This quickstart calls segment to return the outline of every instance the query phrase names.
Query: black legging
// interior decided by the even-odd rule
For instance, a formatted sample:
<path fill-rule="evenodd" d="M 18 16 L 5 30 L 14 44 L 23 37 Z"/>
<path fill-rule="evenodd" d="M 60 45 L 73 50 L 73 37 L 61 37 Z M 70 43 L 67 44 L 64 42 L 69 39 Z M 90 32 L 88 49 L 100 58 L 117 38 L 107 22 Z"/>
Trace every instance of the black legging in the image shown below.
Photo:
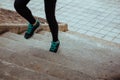
<path fill-rule="evenodd" d="M 58 24 L 56 20 L 55 13 L 56 4 L 56 0 L 44 0 L 45 6 L 45 8 L 46 18 L 50 27 L 51 33 L 52 33 L 53 41 L 58 41 Z M 30 0 L 15 0 L 14 6 L 17 12 L 29 22 L 32 24 L 36 23 L 34 22 L 36 21 L 28 7 L 26 6 L 27 4 Z"/>

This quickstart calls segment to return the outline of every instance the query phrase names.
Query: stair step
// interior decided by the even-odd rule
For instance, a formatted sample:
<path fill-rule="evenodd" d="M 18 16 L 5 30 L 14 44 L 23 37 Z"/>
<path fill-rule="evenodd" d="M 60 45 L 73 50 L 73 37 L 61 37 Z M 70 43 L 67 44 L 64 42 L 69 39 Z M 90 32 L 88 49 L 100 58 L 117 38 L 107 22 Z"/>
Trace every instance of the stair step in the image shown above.
<path fill-rule="evenodd" d="M 111 76 L 110 73 L 112 74 L 117 73 L 118 73 L 119 75 L 120 71 L 117 70 L 120 66 L 115 64 L 116 63 L 110 63 L 116 61 L 117 64 L 119 64 L 120 52 L 120 46 L 113 43 L 108 42 L 103 40 L 100 40 L 96 38 L 92 38 L 88 36 L 87 36 L 74 32 L 69 31 L 65 33 L 63 32 L 61 32 L 59 36 L 61 41 L 61 45 L 60 49 L 61 51 L 60 53 L 65 56 L 66 56 L 73 60 L 71 61 L 76 61 L 77 65 L 76 70 L 79 70 L 89 74 L 92 76 L 100 76 L 105 77 L 107 74 L 107 76 Z M 33 38 L 39 40 L 41 40 L 38 38 L 42 38 L 42 40 L 47 41 L 50 39 L 51 39 L 51 34 L 48 32 L 42 34 L 35 34 Z M 113 68 L 115 72 L 113 72 L 111 73 L 110 70 L 113 70 Z M 110 68 L 109 65 L 112 65 Z M 79 65 L 79 69 L 78 67 Z M 108 68 L 109 66 L 109 70 Z M 41 37 L 38 37 L 39 36 Z M 112 67 L 113 66 L 115 67 Z"/>
<path fill-rule="evenodd" d="M 119 44 L 109 41 L 104 40 L 99 38 L 93 37 L 87 35 L 81 34 L 77 32 L 71 31 L 67 31 L 68 34 L 74 36 L 79 37 L 77 38 L 82 38 L 80 37 L 84 38 L 80 40 L 87 41 L 88 41 L 88 40 L 92 42 L 90 43 L 99 43 L 104 45 L 102 46 L 106 45 L 112 47 L 120 48 L 120 44 Z"/>
<path fill-rule="evenodd" d="M 14 53 L 8 50 L 5 49 L 0 49 L 1 52 L 0 54 L 2 58 L 3 57 L 4 59 L 0 58 L 0 80 L 2 79 L 2 80 L 62 80 L 62 79 L 58 79 L 59 78 L 54 77 L 44 73 L 39 72 L 13 63 L 10 63 L 10 61 L 7 62 L 7 60 L 11 59 L 11 62 L 12 60 L 15 60 L 16 57 L 15 56 L 13 56 L 14 54 Z M 18 57 L 21 57 L 21 59 L 22 59 L 22 56 L 20 56 L 18 55 Z M 7 60 L 4 60 L 5 59 L 5 56 Z M 7 59 L 8 57 L 9 59 Z M 20 58 L 19 59 L 20 60 Z M 9 52 L 9 53 L 8 52 Z M 4 57 L 3 56 L 4 56 Z M 23 61 L 23 60 L 22 60 Z M 17 61 L 16 62 L 17 62 Z"/>
<path fill-rule="evenodd" d="M 59 37 L 62 42 L 64 39 L 64 43 L 65 41 L 69 42 L 66 40 L 70 40 L 69 43 L 72 39 L 72 41 L 79 43 L 78 44 L 82 43 L 86 43 L 88 46 L 88 44 L 92 46 L 96 46 L 101 47 L 107 46 L 109 49 L 111 47 L 120 48 L 120 44 L 117 44 L 103 40 L 98 38 L 92 37 L 82 34 L 72 31 L 69 31 L 65 32 L 59 32 Z M 48 41 L 50 38 L 51 40 L 51 33 L 49 32 L 43 31 L 42 30 L 40 34 L 36 34 L 32 37 L 35 39 L 39 40 L 43 40 Z M 80 42 L 77 42 L 78 41 Z"/>
<path fill-rule="evenodd" d="M 117 46 L 112 46 L 110 43 L 110 45 L 102 43 L 103 42 L 98 42 L 97 40 L 93 40 L 89 38 L 87 40 L 87 36 L 86 38 L 80 35 L 79 36 L 77 35 L 68 34 L 70 33 L 66 32 L 67 33 L 62 32 L 61 32 L 59 36 L 61 41 L 61 48 L 60 46 L 61 52 L 65 54 L 66 53 L 72 54 L 80 52 L 83 53 L 88 54 L 86 55 L 92 54 L 94 55 L 95 53 L 100 56 L 102 56 L 104 53 L 107 57 L 108 56 L 110 55 L 107 53 L 111 53 L 110 56 L 112 53 L 116 53 L 116 54 L 120 52 L 120 48 Z M 41 39 L 38 38 L 42 38 L 41 40 L 46 40 L 46 41 L 50 39 L 50 33 L 46 32 L 47 33 L 42 35 L 40 34 L 34 34 L 36 35 L 32 38 L 39 40 Z M 74 46 L 75 44 L 75 48 Z M 39 36 L 41 37 L 38 37 Z M 77 52 L 74 52 L 75 51 Z M 97 52 L 98 51 L 100 52 Z M 90 53 L 91 52 L 93 53 Z"/>
<path fill-rule="evenodd" d="M 48 59 L 47 54 L 43 57 L 42 52 L 40 56 L 39 54 L 39 50 L 40 52 L 42 48 L 38 50 L 39 49 L 34 49 L 34 47 L 30 48 L 32 55 L 39 58 L 43 58 L 48 60 L 48 61 L 55 61 L 55 63 L 60 60 L 59 59 L 60 58 L 61 58 L 61 62 L 57 62 L 59 63 L 69 68 L 75 70 L 85 73 L 91 76 L 103 78 L 105 77 L 109 77 L 114 74 L 119 74 L 120 72 L 119 70 L 118 70 L 120 66 L 119 67 L 120 57 L 120 48 L 118 46 L 114 46 L 110 44 L 105 43 L 101 41 L 95 39 L 95 40 L 85 36 L 81 35 L 73 35 L 77 33 L 73 33 L 67 32 L 65 33 L 61 32 L 60 35 L 61 44 L 60 49 L 60 55 L 61 57 L 57 56 L 59 57 L 58 60 L 56 61 L 57 58 L 53 59 L 55 58 L 52 59 L 53 56 L 51 54 L 51 58 Z M 40 34 L 35 34 L 32 39 L 37 39 L 35 40 L 43 41 L 43 44 L 45 44 L 49 43 L 51 35 L 49 32 Z M 62 63 L 62 58 L 63 55 L 65 60 L 64 62 L 66 63 Z M 67 63 L 68 61 L 68 64 L 64 64 Z M 46 52 L 46 53 L 50 54 L 47 52 Z M 3 39 L 2 41 L 4 41 Z M 35 55 L 34 53 L 35 51 Z M 71 66 L 70 64 L 71 62 Z M 16 49 L 17 51 L 17 48 Z"/>
<path fill-rule="evenodd" d="M 4 33 L 4 34 L 0 36 L 13 40 L 15 40 L 16 41 L 24 44 L 30 46 L 37 48 L 42 48 L 40 49 L 48 50 L 50 46 L 49 47 L 50 44 L 49 43 L 45 43 L 42 39 L 41 37 L 41 40 L 29 39 L 25 39 L 24 36 L 13 33 L 9 32 L 6 32 L 8 33 Z"/>
<path fill-rule="evenodd" d="M 0 47 L 4 47 L 4 48 L 13 50 L 15 52 L 19 52 L 26 51 L 26 48 L 24 47 L 33 48 L 30 46 L 28 46 L 21 43 L 17 41 L 12 40 L 7 38 L 0 37 Z"/>
<path fill-rule="evenodd" d="M 40 40 L 48 41 L 52 40 L 52 36 L 50 32 L 42 31 L 38 34 L 39 33 L 35 34 L 34 33 L 33 39 Z"/>
<path fill-rule="evenodd" d="M 7 50 L 3 50 L 3 48 L 0 48 L 1 53 L 0 54 L 0 59 L 10 63 L 18 65 L 29 69 L 32 70 L 48 74 L 51 76 L 53 76 L 61 79 L 70 80 L 94 80 L 94 79 L 87 75 L 83 73 L 78 71 L 72 70 L 66 67 L 62 67 L 61 65 L 58 65 L 48 61 L 42 59 L 38 59 L 32 56 L 30 56 L 26 54 L 18 53 L 10 51 L 10 49 L 7 53 Z M 44 52 L 42 49 L 41 52 L 44 53 Z"/>
<path fill-rule="evenodd" d="M 32 39 L 28 40 L 26 40 L 22 37 L 24 36 L 19 35 L 9 32 L 7 34 L 6 32 L 3 36 L 2 34 L 2 37 L 6 37 L 5 40 L 7 38 L 12 40 L 9 40 L 9 43 L 16 44 L 17 43 L 17 41 L 22 44 L 23 43 L 25 44 L 23 45 L 28 45 L 35 46 L 34 48 L 38 47 L 37 48 L 39 49 L 31 49 L 31 53 L 28 53 L 32 56 L 36 56 L 35 57 L 44 59 L 49 61 L 53 61 L 52 62 L 66 66 L 71 66 L 72 68 L 72 66 L 75 67 L 74 65 L 77 63 L 75 63 L 73 64 L 71 59 L 67 57 L 63 56 L 65 55 L 57 54 L 59 55 L 44 53 L 46 54 L 42 53 L 41 54 L 39 53 L 40 49 L 43 49 L 41 47 L 45 45 L 46 44 L 42 45 L 40 45 L 37 44 L 42 44 L 46 42 L 42 42 L 37 40 Z M 18 49 L 15 49 L 16 48 L 18 47 L 14 47 L 14 49 L 16 50 Z M 7 47 L 10 49 L 11 49 L 11 47 Z M 35 42 L 36 44 L 32 43 Z M 37 46 L 35 45 L 39 45 L 38 46 Z M 13 41 L 14 39 L 15 41 Z M 14 42 L 16 41 L 16 43 Z"/>

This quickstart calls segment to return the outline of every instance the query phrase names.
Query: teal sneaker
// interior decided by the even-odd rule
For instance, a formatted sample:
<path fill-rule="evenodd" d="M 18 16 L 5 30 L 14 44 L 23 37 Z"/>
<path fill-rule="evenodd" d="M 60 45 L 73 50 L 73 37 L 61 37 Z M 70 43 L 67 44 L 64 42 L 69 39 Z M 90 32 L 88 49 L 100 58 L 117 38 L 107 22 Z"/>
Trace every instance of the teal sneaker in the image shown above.
<path fill-rule="evenodd" d="M 52 40 L 51 45 L 49 52 L 50 51 L 56 53 L 59 47 L 60 43 L 60 41 L 53 42 Z"/>
<path fill-rule="evenodd" d="M 28 26 L 28 28 L 24 36 L 25 39 L 28 39 L 32 37 L 36 29 L 40 26 L 40 23 L 37 19 L 36 25 L 34 27 L 33 25 L 29 23 Z"/>

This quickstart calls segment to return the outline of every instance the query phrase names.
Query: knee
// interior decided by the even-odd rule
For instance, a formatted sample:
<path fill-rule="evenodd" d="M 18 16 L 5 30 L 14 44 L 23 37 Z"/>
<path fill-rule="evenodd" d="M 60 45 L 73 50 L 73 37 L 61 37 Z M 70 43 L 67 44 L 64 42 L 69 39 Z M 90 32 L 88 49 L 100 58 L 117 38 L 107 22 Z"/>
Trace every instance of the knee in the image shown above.
<path fill-rule="evenodd" d="M 17 11 L 18 8 L 20 8 L 20 4 L 16 1 L 14 3 L 14 7 Z"/>
<path fill-rule="evenodd" d="M 14 7 L 16 10 L 20 9 L 25 5 L 23 5 L 19 2 L 16 0 L 14 3 Z"/>

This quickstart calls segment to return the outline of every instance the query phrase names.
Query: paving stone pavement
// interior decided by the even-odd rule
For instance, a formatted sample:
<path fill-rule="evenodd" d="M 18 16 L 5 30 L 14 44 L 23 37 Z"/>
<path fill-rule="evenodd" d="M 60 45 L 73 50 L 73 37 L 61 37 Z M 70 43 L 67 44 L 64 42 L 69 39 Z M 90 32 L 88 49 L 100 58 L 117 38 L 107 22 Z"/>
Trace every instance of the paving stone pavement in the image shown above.
<path fill-rule="evenodd" d="M 76 1 L 71 0 L 67 0 L 63 1 L 64 0 L 58 0 L 57 3 L 56 14 L 57 20 L 63 22 L 68 23 L 69 27 L 69 30 L 75 31 L 80 33 L 85 34 L 90 36 L 95 37 L 106 40 L 117 43 L 120 43 L 120 0 L 86 0 L 74 0 Z M 44 0 L 31 0 L 29 4 L 28 5 L 29 7 L 32 11 L 35 16 L 39 16 L 45 18 L 44 7 Z M 7 9 L 14 10 L 13 4 L 14 2 L 14 0 L 0 0 L 0 7 L 3 8 Z"/>

